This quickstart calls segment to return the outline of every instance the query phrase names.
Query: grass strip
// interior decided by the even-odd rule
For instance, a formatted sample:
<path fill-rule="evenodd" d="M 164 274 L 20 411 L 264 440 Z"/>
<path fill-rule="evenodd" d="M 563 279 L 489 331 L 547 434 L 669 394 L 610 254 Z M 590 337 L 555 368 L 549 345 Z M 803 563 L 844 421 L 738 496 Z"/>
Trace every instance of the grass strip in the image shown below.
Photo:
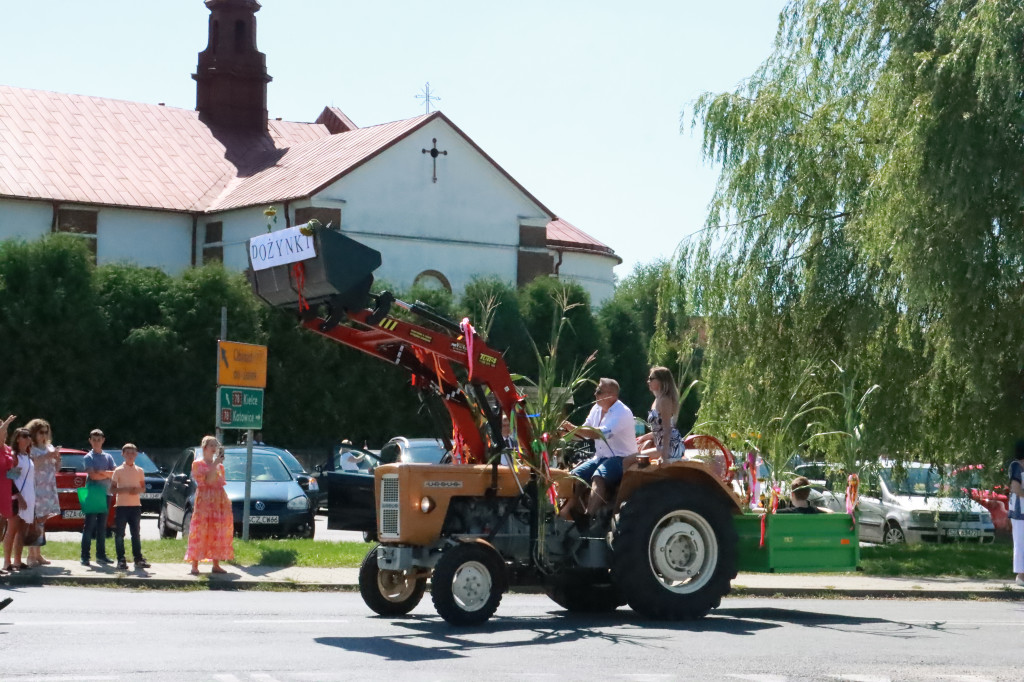
<path fill-rule="evenodd" d="M 244 542 L 236 538 L 234 542 L 235 559 L 229 563 L 244 566 L 263 566 L 286 567 L 290 566 L 331 568 L 338 567 L 358 567 L 373 544 L 357 542 L 328 542 L 298 539 L 263 539 Z M 169 540 L 142 540 L 142 552 L 150 563 L 184 563 L 187 542 L 182 539 Z M 80 544 L 75 542 L 48 542 L 43 551 L 47 558 L 61 560 L 78 560 L 81 552 Z M 106 544 L 108 553 L 114 559 L 112 540 L 108 539 Z"/>

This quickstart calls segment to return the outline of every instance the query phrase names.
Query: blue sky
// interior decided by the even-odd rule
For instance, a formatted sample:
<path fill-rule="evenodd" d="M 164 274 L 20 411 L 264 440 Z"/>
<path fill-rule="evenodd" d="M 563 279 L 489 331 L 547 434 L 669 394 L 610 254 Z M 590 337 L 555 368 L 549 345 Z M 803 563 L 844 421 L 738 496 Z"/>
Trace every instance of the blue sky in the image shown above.
<path fill-rule="evenodd" d="M 629 3 L 600 0 L 522 0 L 504 3 L 460 0 L 351 2 L 347 0 L 263 0 L 258 16 L 258 42 L 274 81 L 269 86 L 270 116 L 312 122 L 326 104 L 340 107 L 359 125 L 375 124 L 423 114 L 422 101 L 415 98 L 428 80 L 441 101 L 436 105 L 548 208 L 615 249 L 625 262 L 615 273 L 624 278 L 636 264 L 671 255 L 679 241 L 703 225 L 717 172 L 701 160 L 699 131 L 680 132 L 680 115 L 702 92 L 731 90 L 768 56 L 785 0 L 635 0 Z M 0 44 L 0 84 L 194 108 L 196 54 L 205 48 L 208 11 L 201 0 L 54 0 L 27 2 L 5 1 L 3 11 L 7 30 Z"/>

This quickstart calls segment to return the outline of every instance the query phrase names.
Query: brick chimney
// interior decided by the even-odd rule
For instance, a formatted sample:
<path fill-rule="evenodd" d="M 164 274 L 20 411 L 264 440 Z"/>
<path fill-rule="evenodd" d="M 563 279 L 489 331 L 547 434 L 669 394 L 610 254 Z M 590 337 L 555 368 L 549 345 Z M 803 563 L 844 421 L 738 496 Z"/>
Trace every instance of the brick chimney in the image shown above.
<path fill-rule="evenodd" d="M 257 0 L 205 0 L 205 4 L 210 10 L 208 46 L 198 57 L 197 73 L 192 76 L 197 82 L 197 109 L 202 120 L 214 125 L 266 131 L 268 122 L 267 97 L 267 85 L 272 79 L 267 73 L 265 55 L 257 50 L 255 13 L 262 8 Z"/>

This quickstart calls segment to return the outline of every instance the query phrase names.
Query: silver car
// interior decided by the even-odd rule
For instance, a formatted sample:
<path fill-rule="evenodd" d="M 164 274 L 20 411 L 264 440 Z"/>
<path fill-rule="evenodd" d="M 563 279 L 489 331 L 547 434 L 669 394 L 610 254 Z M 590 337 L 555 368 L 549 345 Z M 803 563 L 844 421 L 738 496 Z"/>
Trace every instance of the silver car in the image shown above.
<path fill-rule="evenodd" d="M 959 540 L 986 543 L 994 542 L 994 527 L 991 514 L 976 502 L 965 496 L 949 496 L 952 490 L 959 494 L 959 489 L 945 486 L 941 471 L 928 464 L 914 463 L 899 466 L 884 460 L 867 470 L 862 477 L 860 489 L 860 540 L 884 544 L 954 541 Z"/>

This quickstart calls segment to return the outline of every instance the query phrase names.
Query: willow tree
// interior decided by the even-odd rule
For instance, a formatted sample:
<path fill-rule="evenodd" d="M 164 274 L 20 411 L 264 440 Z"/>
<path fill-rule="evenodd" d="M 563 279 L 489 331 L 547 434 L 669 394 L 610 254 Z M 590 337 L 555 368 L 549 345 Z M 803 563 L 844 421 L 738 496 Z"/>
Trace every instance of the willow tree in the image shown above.
<path fill-rule="evenodd" d="M 706 420 L 752 421 L 783 400 L 807 361 L 836 361 L 865 388 L 881 385 L 865 408 L 871 449 L 937 460 L 991 457 L 1024 429 L 1024 301 L 1022 205 L 1024 198 L 1024 10 L 1017 0 L 793 0 L 784 8 L 771 57 L 733 92 L 703 95 L 682 123 L 702 127 L 705 158 L 722 166 L 706 229 L 687 246 L 681 266 L 691 279 L 691 304 L 708 327 L 707 392 L 701 415 Z M 835 389 L 828 376 L 807 391 Z"/>

